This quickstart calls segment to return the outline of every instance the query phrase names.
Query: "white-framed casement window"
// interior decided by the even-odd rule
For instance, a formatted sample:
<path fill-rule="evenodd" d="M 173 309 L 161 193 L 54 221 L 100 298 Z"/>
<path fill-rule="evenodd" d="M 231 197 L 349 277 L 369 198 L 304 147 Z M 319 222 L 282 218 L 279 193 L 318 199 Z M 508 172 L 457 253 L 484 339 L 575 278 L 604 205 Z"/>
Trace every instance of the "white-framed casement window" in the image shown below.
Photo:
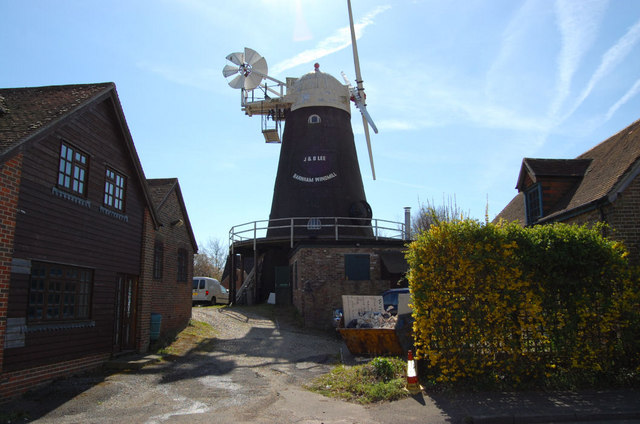
<path fill-rule="evenodd" d="M 61 189 L 81 197 L 86 197 L 87 179 L 89 162 L 88 155 L 68 143 L 63 141 L 61 144 L 58 173 L 57 187 Z"/>
<path fill-rule="evenodd" d="M 115 210 L 119 212 L 124 212 L 126 187 L 126 177 L 121 174 L 110 167 L 106 167 L 105 178 L 105 186 L 103 203 L 105 207 Z"/>

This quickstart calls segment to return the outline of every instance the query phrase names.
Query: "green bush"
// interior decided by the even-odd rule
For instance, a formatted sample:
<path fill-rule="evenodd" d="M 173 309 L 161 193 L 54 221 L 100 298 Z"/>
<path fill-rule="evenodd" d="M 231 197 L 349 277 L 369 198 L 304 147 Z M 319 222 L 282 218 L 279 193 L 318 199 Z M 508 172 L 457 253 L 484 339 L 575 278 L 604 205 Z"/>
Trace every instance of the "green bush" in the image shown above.
<path fill-rule="evenodd" d="M 394 362 L 387 358 L 381 357 L 376 357 L 371 361 L 371 365 L 373 368 L 375 376 L 379 379 L 386 383 L 393 378 L 395 374 L 402 371 L 397 369 L 397 366 L 394 366 Z M 401 364 L 402 367 L 405 364 Z"/>
<path fill-rule="evenodd" d="M 400 358 L 387 358 L 377 357 L 368 363 L 355 366 L 338 365 L 332 369 L 330 373 L 318 377 L 305 387 L 310 390 L 324 395 L 362 404 L 396 400 L 408 396 L 409 392 L 405 389 L 406 377 L 405 373 L 406 361 Z"/>
<path fill-rule="evenodd" d="M 438 382 L 473 381 L 509 387 L 540 385 L 577 370 L 592 380 L 594 375 L 611 376 L 625 369 L 638 374 L 640 348 L 636 340 L 639 328 L 639 284 L 626 259 L 627 254 L 622 245 L 601 236 L 601 229 L 558 224 L 523 228 L 515 224 L 484 224 L 469 219 L 450 222 L 441 222 L 420 234 L 410 246 L 407 256 L 410 267 L 408 278 L 412 295 L 416 352 L 427 378 Z"/>

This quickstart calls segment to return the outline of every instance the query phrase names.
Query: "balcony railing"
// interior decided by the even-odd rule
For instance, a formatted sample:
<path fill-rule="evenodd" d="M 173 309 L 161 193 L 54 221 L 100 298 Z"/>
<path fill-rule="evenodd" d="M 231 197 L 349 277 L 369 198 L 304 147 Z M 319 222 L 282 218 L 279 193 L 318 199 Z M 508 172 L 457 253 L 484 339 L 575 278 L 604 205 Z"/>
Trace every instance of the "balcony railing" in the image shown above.
<path fill-rule="evenodd" d="M 337 240 L 368 239 L 372 238 L 376 240 L 385 239 L 408 240 L 406 228 L 404 223 L 380 219 L 373 219 L 346 217 L 294 217 L 288 218 L 255 221 L 233 226 L 229 233 L 230 247 L 236 243 L 253 242 L 255 248 L 258 239 L 267 239 L 267 232 L 278 233 L 277 237 L 269 235 L 269 239 L 289 239 L 292 248 L 295 240 L 311 238 Z M 370 228 L 373 236 L 363 236 L 353 235 L 359 230 L 366 230 Z"/>

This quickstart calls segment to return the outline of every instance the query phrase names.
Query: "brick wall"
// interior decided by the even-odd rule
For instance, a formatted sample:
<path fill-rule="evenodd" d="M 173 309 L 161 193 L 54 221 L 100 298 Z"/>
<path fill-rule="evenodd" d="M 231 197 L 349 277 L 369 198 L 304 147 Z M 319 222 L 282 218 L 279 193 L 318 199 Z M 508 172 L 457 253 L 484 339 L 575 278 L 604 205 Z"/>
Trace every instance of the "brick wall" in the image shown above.
<path fill-rule="evenodd" d="M 145 207 L 142 243 L 142 251 L 141 270 L 139 279 L 138 314 L 138 318 L 136 340 L 136 348 L 138 352 L 147 352 L 150 342 L 150 317 L 152 306 L 153 275 L 154 245 L 156 232 L 154 226 L 149 210 Z"/>
<path fill-rule="evenodd" d="M 93 370 L 100 368 L 109 358 L 109 353 L 89 356 L 42 366 L 12 372 L 4 373 L 0 376 L 0 403 L 16 397 L 37 386 L 46 384 L 58 378 Z"/>
<path fill-rule="evenodd" d="M 610 206 L 604 209 L 605 220 L 610 224 L 613 230 L 610 235 L 614 239 L 623 241 L 630 252 L 630 259 L 637 264 L 640 263 L 640 177 L 636 177 L 634 181 L 620 194 L 615 202 Z"/>
<path fill-rule="evenodd" d="M 22 162 L 22 153 L 18 155 L 0 165 L 0 305 L 0 403 L 19 395 L 36 386 L 47 383 L 56 378 L 97 368 L 101 366 L 108 359 L 109 354 L 100 354 L 42 366 L 11 372 L 3 372 L 2 365 L 3 361 L 9 286 L 13 245 Z"/>
<path fill-rule="evenodd" d="M 375 249 L 369 248 L 333 247 L 305 247 L 297 250 L 291 258 L 289 263 L 293 268 L 292 288 L 294 305 L 303 317 L 305 326 L 317 328 L 330 328 L 333 309 L 342 308 L 342 295 L 379 295 L 384 291 L 390 288 L 391 281 L 381 279 L 381 267 L 380 258 Z M 344 259 L 346 254 L 370 254 L 370 280 L 346 280 L 345 275 Z"/>
<path fill-rule="evenodd" d="M 194 252 L 186 225 L 182 224 L 171 224 L 181 219 L 185 221 L 177 194 L 174 189 L 171 193 L 158 212 L 159 220 L 162 225 L 155 234 L 155 238 L 163 243 L 164 251 L 163 271 L 161 279 L 151 279 L 151 313 L 158 313 L 162 315 L 161 338 L 170 337 L 185 328 L 191 317 L 192 295 L 193 259 Z M 188 269 L 186 281 L 177 282 L 178 249 L 185 249 L 187 253 L 187 263 Z M 153 262 L 153 250 L 155 240 L 149 247 L 151 254 L 151 265 Z"/>
<path fill-rule="evenodd" d="M 543 216 L 548 215 L 551 211 L 556 210 L 557 203 L 564 198 L 566 194 L 576 186 L 577 180 L 574 178 L 556 178 L 548 177 L 541 180 L 543 197 L 542 201 L 543 207 Z"/>
<path fill-rule="evenodd" d="M 23 157 L 21 153 L 0 165 L 0 374 L 3 369 L 4 347 L 9 290 L 12 257 L 19 189 L 21 174 L 22 161 Z"/>
<path fill-rule="evenodd" d="M 615 240 L 622 241 L 630 252 L 630 260 L 635 263 L 640 263 L 640 177 L 638 177 L 620 194 L 614 203 L 592 210 L 580 215 L 571 218 L 565 221 L 566 223 L 579 225 L 588 224 L 603 221 L 609 224 L 610 229 L 606 231 L 605 235 Z"/>

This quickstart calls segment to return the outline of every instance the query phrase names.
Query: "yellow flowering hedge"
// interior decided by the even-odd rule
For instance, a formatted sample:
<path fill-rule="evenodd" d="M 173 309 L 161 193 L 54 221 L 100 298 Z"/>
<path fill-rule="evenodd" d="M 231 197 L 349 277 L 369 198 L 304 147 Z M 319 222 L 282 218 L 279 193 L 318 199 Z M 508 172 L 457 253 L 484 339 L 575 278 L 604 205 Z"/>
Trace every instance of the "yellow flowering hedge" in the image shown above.
<path fill-rule="evenodd" d="M 615 368 L 637 366 L 640 349 L 637 342 L 639 289 L 637 278 L 633 277 L 622 244 L 602 238 L 599 230 L 560 224 L 523 228 L 515 224 L 486 224 L 471 220 L 438 223 L 419 235 L 406 253 L 410 268 L 408 276 L 413 307 L 416 354 L 426 368 L 426 377 L 441 382 L 475 379 L 492 380 L 516 386 L 560 371 L 581 370 L 608 372 Z"/>

